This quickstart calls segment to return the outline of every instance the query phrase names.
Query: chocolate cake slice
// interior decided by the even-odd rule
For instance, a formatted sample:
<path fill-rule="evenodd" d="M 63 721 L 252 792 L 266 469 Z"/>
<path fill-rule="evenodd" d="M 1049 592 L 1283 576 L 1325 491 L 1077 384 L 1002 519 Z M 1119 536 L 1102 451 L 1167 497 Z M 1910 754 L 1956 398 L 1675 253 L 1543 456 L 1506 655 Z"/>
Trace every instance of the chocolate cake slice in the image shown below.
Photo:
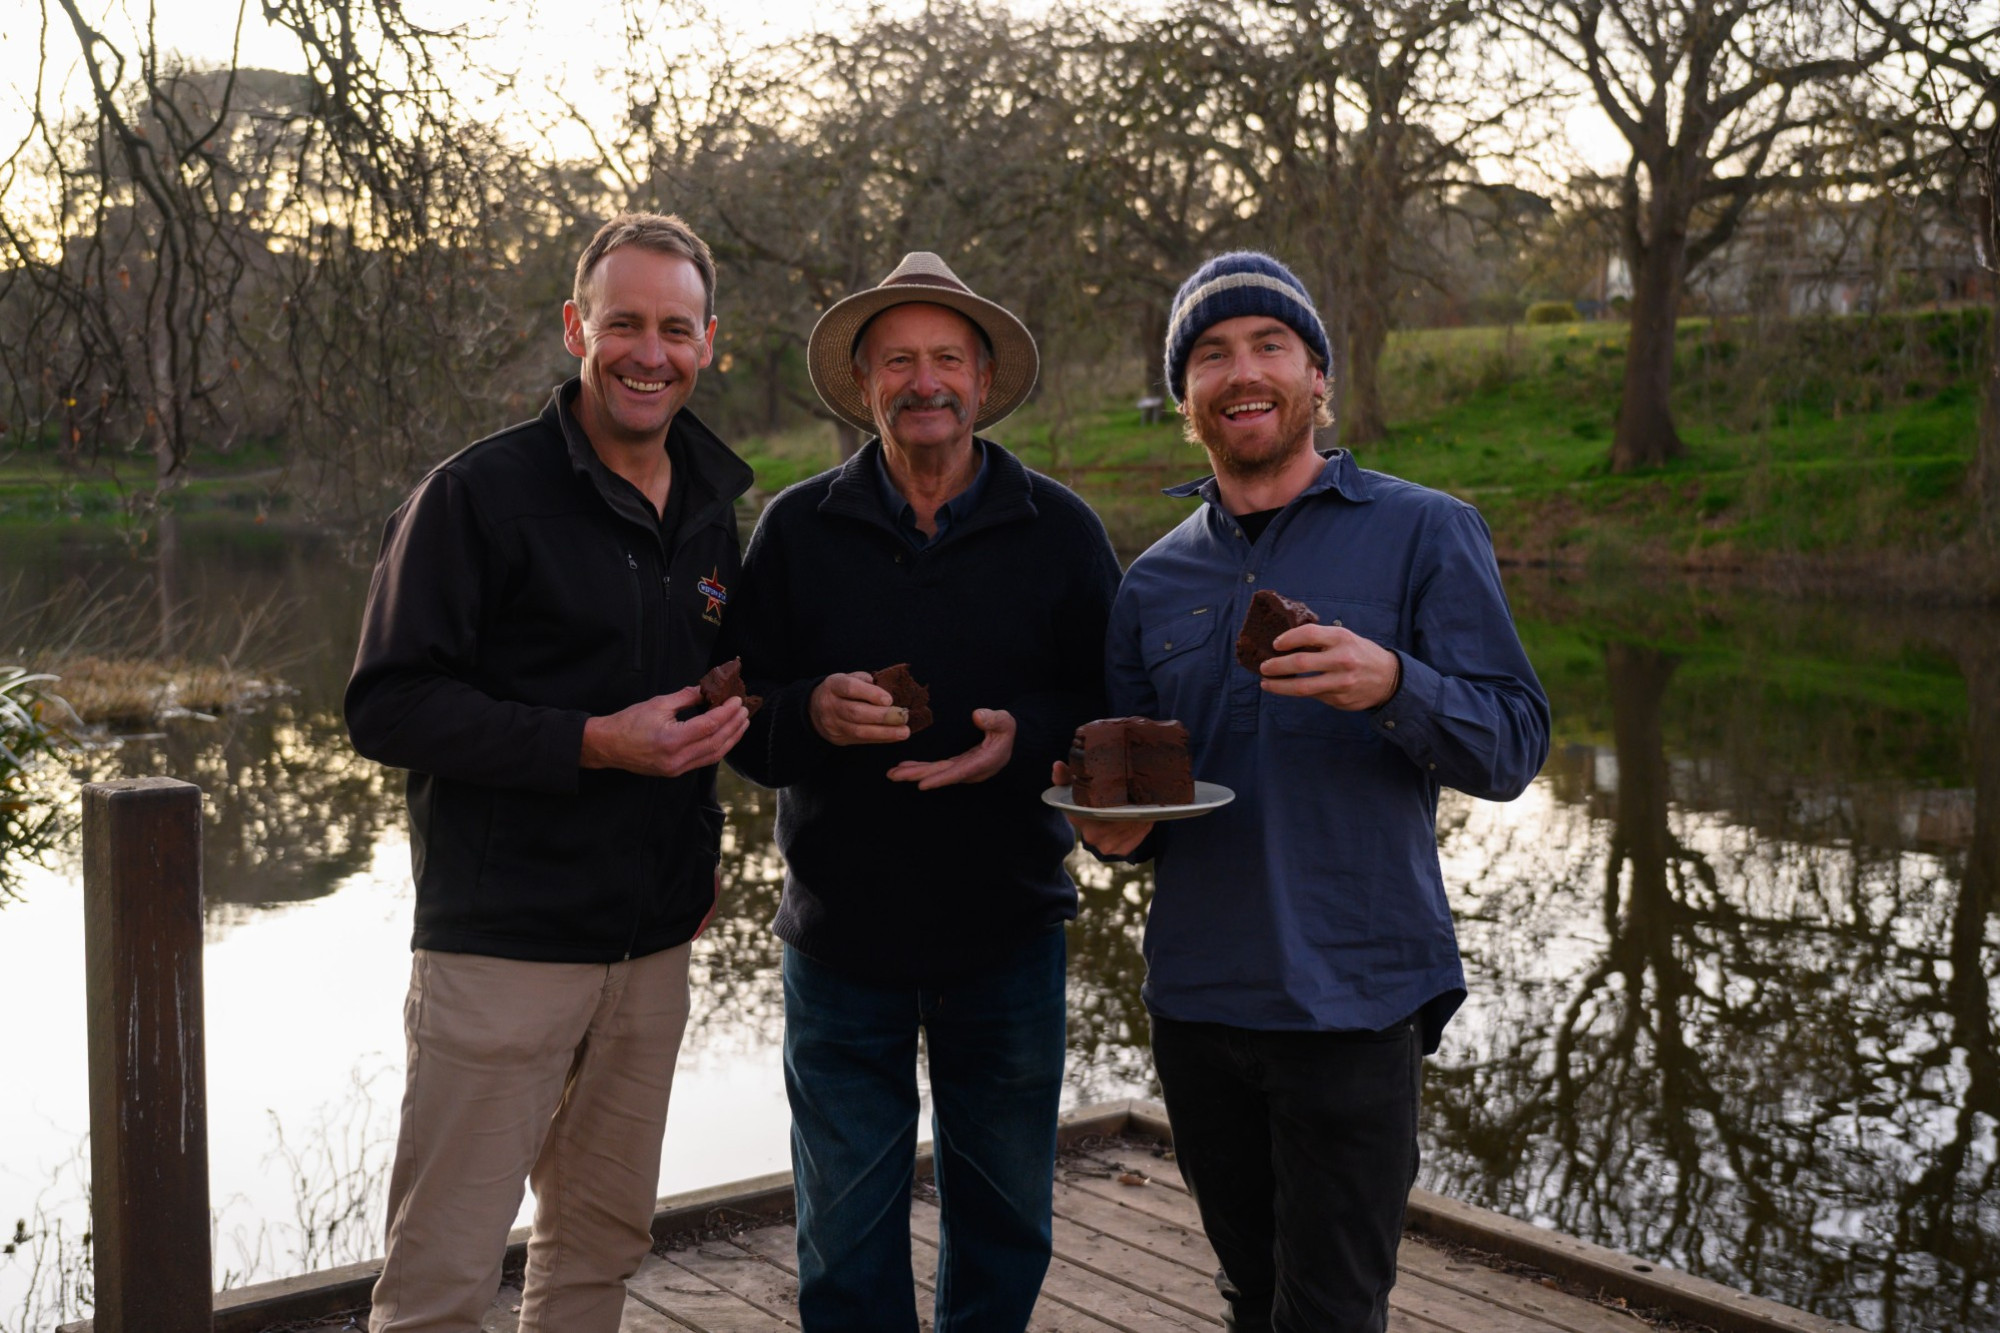
<path fill-rule="evenodd" d="M 1194 803 L 1195 789 L 1192 774 L 1189 734 L 1185 726 L 1176 720 L 1157 721 L 1135 717 L 1127 719 L 1128 801 L 1136 805 L 1178 805 Z"/>
<path fill-rule="evenodd" d="M 1257 673 L 1263 662 L 1283 655 L 1272 646 L 1275 639 L 1294 627 L 1320 623 L 1317 616 L 1308 606 L 1269 590 L 1259 590 L 1253 597 L 1236 645 L 1236 658 L 1243 667 Z"/>
<path fill-rule="evenodd" d="M 1071 800 L 1076 804 L 1095 808 L 1128 805 L 1129 767 L 1125 724 L 1131 719 L 1107 719 L 1084 724 L 1074 735 L 1067 761 L 1071 779 Z"/>
<path fill-rule="evenodd" d="M 1093 721 L 1076 730 L 1068 758 L 1072 804 L 1095 808 L 1132 805 L 1180 805 L 1194 802 L 1189 735 L 1184 725 L 1175 720 L 1157 721 L 1139 716 Z"/>
<path fill-rule="evenodd" d="M 743 698 L 746 714 L 753 715 L 761 706 L 764 697 L 748 695 L 741 677 L 741 657 L 716 665 L 700 679 L 699 686 L 703 702 L 710 707 L 718 706 L 731 697 Z"/>
<path fill-rule="evenodd" d="M 928 688 L 914 680 L 906 663 L 899 663 L 871 673 L 873 683 L 891 693 L 894 706 L 908 710 L 908 728 L 913 735 L 931 725 L 934 719 L 930 709 Z"/>

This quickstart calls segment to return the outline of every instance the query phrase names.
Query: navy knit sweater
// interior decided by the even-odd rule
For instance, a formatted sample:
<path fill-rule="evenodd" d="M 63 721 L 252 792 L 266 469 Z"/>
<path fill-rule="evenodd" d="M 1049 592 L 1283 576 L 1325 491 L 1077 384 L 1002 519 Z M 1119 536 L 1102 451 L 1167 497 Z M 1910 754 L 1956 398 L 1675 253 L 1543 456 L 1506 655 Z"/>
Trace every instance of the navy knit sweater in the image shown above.
<path fill-rule="evenodd" d="M 749 779 L 780 790 L 776 837 L 788 863 L 785 891 L 774 929 L 802 953 L 860 980 L 899 985 L 943 985 L 996 964 L 1036 934 L 1075 915 L 1077 896 L 1062 863 L 1073 841 L 1066 820 L 1038 799 L 1077 726 L 1103 714 L 1103 638 L 1120 571 L 1101 522 L 1076 495 L 987 442 L 990 472 L 979 504 L 931 545 L 914 552 L 893 526 L 876 479 L 880 442 L 871 442 L 844 466 L 789 488 L 770 504 L 751 539 L 720 652 L 741 652 L 747 684 L 767 700 L 728 761 Z M 829 673 L 874 670 L 904 661 L 929 691 L 935 725 L 898 744 L 836 747 L 817 734 L 809 718 L 810 693 Z M 970 715 L 979 707 L 1010 710 L 1019 727 L 1010 764 L 991 780 L 926 791 L 885 778 L 896 763 L 958 755 L 981 740 Z"/>

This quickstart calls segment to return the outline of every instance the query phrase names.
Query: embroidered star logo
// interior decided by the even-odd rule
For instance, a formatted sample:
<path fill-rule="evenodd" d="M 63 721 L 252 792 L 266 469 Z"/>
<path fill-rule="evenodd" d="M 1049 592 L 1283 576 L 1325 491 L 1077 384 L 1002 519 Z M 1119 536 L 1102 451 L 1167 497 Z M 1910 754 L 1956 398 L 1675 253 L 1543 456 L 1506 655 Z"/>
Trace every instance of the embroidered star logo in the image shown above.
<path fill-rule="evenodd" d="M 706 605 L 702 613 L 703 618 L 713 623 L 720 623 L 721 612 L 728 600 L 728 590 L 719 580 L 719 565 L 712 568 L 711 575 L 697 581 L 697 591 L 706 598 Z"/>

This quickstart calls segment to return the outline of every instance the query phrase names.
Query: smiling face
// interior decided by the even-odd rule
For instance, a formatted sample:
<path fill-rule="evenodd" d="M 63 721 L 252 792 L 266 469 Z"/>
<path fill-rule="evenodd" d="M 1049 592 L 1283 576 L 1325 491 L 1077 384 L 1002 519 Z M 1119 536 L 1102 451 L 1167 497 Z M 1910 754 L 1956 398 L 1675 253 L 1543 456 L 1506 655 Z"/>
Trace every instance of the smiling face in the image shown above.
<path fill-rule="evenodd" d="M 976 327 L 967 318 L 944 306 L 915 303 L 893 306 L 876 316 L 867 326 L 855 356 L 854 373 L 885 444 L 908 453 L 970 444 L 974 422 L 993 381 L 993 365 Z"/>
<path fill-rule="evenodd" d="M 564 345 L 582 360 L 578 418 L 594 445 L 619 449 L 662 446 L 671 420 L 692 393 L 699 370 L 710 364 L 715 324 L 703 318 L 706 294 L 698 268 L 688 259 L 629 244 L 605 253 L 591 273 L 587 315 L 573 300 L 564 306 Z"/>
<path fill-rule="evenodd" d="M 1303 339 L 1285 323 L 1260 314 L 1223 320 L 1205 330 L 1195 341 L 1187 366 L 1183 410 L 1191 437 L 1209 453 L 1216 470 L 1244 480 L 1279 473 L 1303 451 L 1312 450 L 1315 408 L 1325 391 L 1324 373 L 1315 365 Z"/>

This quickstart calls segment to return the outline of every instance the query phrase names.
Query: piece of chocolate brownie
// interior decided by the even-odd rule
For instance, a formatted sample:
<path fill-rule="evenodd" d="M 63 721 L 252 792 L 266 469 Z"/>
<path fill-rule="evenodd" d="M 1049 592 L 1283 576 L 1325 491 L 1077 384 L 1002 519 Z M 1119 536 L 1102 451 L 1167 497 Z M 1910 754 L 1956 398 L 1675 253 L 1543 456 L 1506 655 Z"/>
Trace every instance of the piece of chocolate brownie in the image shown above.
<path fill-rule="evenodd" d="M 934 720 L 929 704 L 928 688 L 914 680 L 906 663 L 899 663 L 871 673 L 874 684 L 886 690 L 891 694 L 894 706 L 905 708 L 908 713 L 907 725 L 912 735 L 930 726 Z"/>
<path fill-rule="evenodd" d="M 1188 732 L 1177 720 L 1158 721 L 1137 716 L 1095 721 L 1084 725 L 1074 735 L 1068 758 L 1072 804 L 1093 808 L 1134 805 L 1173 805 L 1193 803 L 1194 795 Z"/>
<path fill-rule="evenodd" d="M 1292 628 L 1319 623 L 1318 617 L 1308 606 L 1269 590 L 1260 590 L 1254 594 L 1236 644 L 1236 659 L 1245 668 L 1257 673 L 1263 662 L 1284 654 L 1273 648 L 1273 640 Z"/>
<path fill-rule="evenodd" d="M 739 657 L 717 665 L 702 677 L 699 686 L 703 702 L 710 707 L 718 706 L 731 697 L 743 698 L 746 714 L 753 715 L 761 706 L 764 697 L 748 695 L 741 677 L 741 661 Z"/>
<path fill-rule="evenodd" d="M 1129 719 L 1106 719 L 1085 724 L 1075 732 L 1067 760 L 1071 781 L 1071 799 L 1074 804 L 1096 808 L 1127 805 L 1129 767 L 1125 723 Z"/>

